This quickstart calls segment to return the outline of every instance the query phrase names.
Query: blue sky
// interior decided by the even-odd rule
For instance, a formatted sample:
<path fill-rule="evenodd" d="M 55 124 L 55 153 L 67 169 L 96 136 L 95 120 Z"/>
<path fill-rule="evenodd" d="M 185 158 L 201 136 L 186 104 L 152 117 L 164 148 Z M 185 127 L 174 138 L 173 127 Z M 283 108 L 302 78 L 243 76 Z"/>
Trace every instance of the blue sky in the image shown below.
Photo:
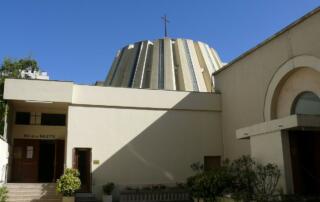
<path fill-rule="evenodd" d="M 2 61 L 4 57 L 19 58 L 31 56 L 39 62 L 41 68 L 49 73 L 51 79 L 60 80 L 69 80 L 84 84 L 91 84 L 98 80 L 104 80 L 117 50 L 129 43 L 149 39 L 155 39 L 163 37 L 163 25 L 160 17 L 166 13 L 170 21 L 168 29 L 170 38 L 188 38 L 205 42 L 216 49 L 224 62 L 230 61 L 313 9 L 320 5 L 320 0 L 172 0 L 41 0 L 0 0 L 0 60 Z"/>

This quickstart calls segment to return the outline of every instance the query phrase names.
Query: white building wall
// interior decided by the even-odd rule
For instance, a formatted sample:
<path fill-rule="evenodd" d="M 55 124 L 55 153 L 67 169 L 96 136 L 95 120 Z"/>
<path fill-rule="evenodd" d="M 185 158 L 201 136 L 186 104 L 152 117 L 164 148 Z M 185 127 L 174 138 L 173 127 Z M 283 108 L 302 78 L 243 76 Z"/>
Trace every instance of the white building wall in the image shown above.
<path fill-rule="evenodd" d="M 8 151 L 8 146 L 7 142 L 0 138 L 0 184 L 4 183 L 6 180 L 6 173 L 8 161 L 9 154 Z"/>
<path fill-rule="evenodd" d="M 70 106 L 68 114 L 67 161 L 67 167 L 72 167 L 72 152 L 75 147 L 92 148 L 92 160 L 99 160 L 99 164 L 92 164 L 93 191 L 99 195 L 102 189 L 101 186 L 109 181 L 122 185 L 161 184 L 173 184 L 184 181 L 193 174 L 190 165 L 196 162 L 203 162 L 204 156 L 222 156 L 222 142 L 220 134 L 220 112 L 210 111 L 170 110 L 140 109 L 130 109 L 102 107 Z"/>

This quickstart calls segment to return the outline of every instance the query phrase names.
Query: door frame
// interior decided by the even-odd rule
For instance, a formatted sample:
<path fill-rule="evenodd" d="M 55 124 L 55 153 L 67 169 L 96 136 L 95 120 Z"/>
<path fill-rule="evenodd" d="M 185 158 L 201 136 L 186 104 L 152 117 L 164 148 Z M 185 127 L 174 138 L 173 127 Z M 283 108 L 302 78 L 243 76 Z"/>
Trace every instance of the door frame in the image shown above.
<path fill-rule="evenodd" d="M 89 152 L 88 167 L 89 170 L 88 189 L 87 191 L 90 193 L 92 192 L 92 163 L 91 165 L 92 159 L 92 148 L 84 147 L 74 147 L 72 153 L 72 168 L 77 169 L 78 169 L 78 151 L 85 151 Z"/>

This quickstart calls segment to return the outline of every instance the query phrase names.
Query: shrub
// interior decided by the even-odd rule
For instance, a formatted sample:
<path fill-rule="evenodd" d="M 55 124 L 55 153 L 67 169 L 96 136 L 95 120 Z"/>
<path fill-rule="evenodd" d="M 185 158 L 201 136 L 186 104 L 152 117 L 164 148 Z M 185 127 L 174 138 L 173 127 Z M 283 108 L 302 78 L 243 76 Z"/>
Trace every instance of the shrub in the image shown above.
<path fill-rule="evenodd" d="M 57 181 L 57 186 L 56 190 L 64 196 L 73 196 L 76 191 L 80 189 L 81 185 L 81 183 L 79 177 L 80 174 L 79 174 L 78 170 L 74 169 L 67 168 L 62 176 Z"/>
<path fill-rule="evenodd" d="M 113 191 L 115 186 L 114 183 L 110 182 L 111 183 L 108 183 L 104 185 L 103 186 L 103 192 L 107 195 L 111 195 L 112 191 Z"/>
<path fill-rule="evenodd" d="M 232 193 L 232 197 L 237 200 L 243 200 L 244 202 L 252 200 L 252 199 L 254 195 L 254 188 L 256 177 L 255 169 L 256 163 L 251 157 L 247 156 L 242 156 L 242 157 L 233 161 L 230 166 L 230 172 L 232 176 L 233 180 Z"/>
<path fill-rule="evenodd" d="M 264 166 L 262 165 L 257 165 L 256 170 L 256 174 L 255 187 L 254 185 L 256 200 L 259 201 L 268 201 L 269 199 L 274 193 L 280 177 L 280 170 L 275 165 L 271 164 L 268 164 Z"/>
<path fill-rule="evenodd" d="M 261 202 L 266 201 L 270 201 L 276 189 L 280 176 L 280 171 L 276 165 L 271 164 L 263 165 L 259 163 L 253 159 L 249 156 L 242 156 L 242 157 L 232 162 L 230 166 L 230 170 L 233 180 L 232 193 L 232 197 L 237 200 L 241 200 L 245 202 L 254 200 Z"/>
<path fill-rule="evenodd" d="M 226 194 L 231 194 L 232 198 L 238 201 L 248 202 L 249 201 L 260 201 L 258 202 L 270 201 L 274 199 L 274 193 L 280 177 L 280 171 L 277 166 L 272 164 L 262 165 L 249 156 L 244 156 L 231 162 L 230 163 L 227 159 L 220 168 L 204 172 L 199 169 L 194 169 L 197 164 L 193 164 L 192 168 L 196 173 L 195 175 L 188 178 L 187 183 L 191 196 L 198 199 L 202 198 L 206 201 L 215 201 L 217 197 L 220 197 Z"/>
<path fill-rule="evenodd" d="M 196 174 L 196 175 L 189 178 L 188 177 L 187 183 L 190 193 L 192 197 L 198 199 L 202 198 L 206 201 L 215 201 L 217 197 L 223 196 L 225 193 L 229 191 L 229 187 L 230 187 L 232 183 L 232 179 L 227 167 L 223 167 L 216 169 Z"/>
<path fill-rule="evenodd" d="M 7 198 L 8 198 L 7 193 L 8 195 L 8 191 L 6 187 L 5 186 L 1 186 L 3 187 L 0 187 L 0 202 L 6 202 Z"/>

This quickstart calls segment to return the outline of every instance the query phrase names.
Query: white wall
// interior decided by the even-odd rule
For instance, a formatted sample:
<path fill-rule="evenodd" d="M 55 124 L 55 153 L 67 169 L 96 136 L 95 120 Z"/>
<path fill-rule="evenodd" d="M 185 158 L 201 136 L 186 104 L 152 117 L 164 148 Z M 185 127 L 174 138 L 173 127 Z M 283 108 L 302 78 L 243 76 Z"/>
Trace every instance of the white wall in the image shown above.
<path fill-rule="evenodd" d="M 4 95 L 4 99 L 9 100 L 37 101 L 38 102 L 62 102 L 69 103 L 72 101 L 73 83 L 71 82 L 62 82 L 46 80 L 35 80 L 13 79 L 6 79 L 5 82 Z"/>
<path fill-rule="evenodd" d="M 5 181 L 6 177 L 6 167 L 8 163 L 8 146 L 7 142 L 6 142 L 2 139 L 0 137 L 0 184 L 1 184 Z"/>
<path fill-rule="evenodd" d="M 193 174 L 190 165 L 195 162 L 202 161 L 205 155 L 222 156 L 222 144 L 220 126 L 220 112 L 210 111 L 172 110 L 132 109 L 100 107 L 70 106 L 68 116 L 67 159 L 67 167 L 72 167 L 72 150 L 76 147 L 92 148 L 92 160 L 100 160 L 100 165 L 92 165 L 93 191 L 97 193 L 101 192 L 101 185 L 109 181 L 124 185 L 136 184 L 174 184 L 185 180 L 189 176 Z"/>

